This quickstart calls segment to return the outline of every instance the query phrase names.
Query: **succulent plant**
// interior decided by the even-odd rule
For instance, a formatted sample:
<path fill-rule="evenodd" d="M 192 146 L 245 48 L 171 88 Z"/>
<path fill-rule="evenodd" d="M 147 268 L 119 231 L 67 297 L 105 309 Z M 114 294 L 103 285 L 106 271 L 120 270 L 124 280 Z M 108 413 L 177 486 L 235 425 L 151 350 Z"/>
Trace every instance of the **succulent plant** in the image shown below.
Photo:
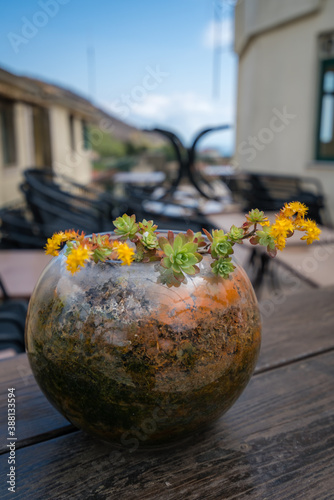
<path fill-rule="evenodd" d="M 118 217 L 114 222 L 115 228 L 115 234 L 119 236 L 124 240 L 128 238 L 131 240 L 135 237 L 137 232 L 139 228 L 138 224 L 136 223 L 136 219 L 135 215 L 129 216 L 125 213 L 122 217 Z"/>
<path fill-rule="evenodd" d="M 135 215 L 129 216 L 125 214 L 114 221 L 116 239 L 110 234 L 89 236 L 72 230 L 56 233 L 48 240 L 45 248 L 47 254 L 57 256 L 62 245 L 66 242 L 67 246 L 65 253 L 67 260 L 67 267 L 73 274 L 83 268 L 89 260 L 96 262 L 116 259 L 121 261 L 122 265 L 131 265 L 132 261 L 141 262 L 149 262 L 160 261 L 156 266 L 156 271 L 159 272 L 158 282 L 172 286 L 178 286 L 187 279 L 185 275 L 193 276 L 199 273 L 198 263 L 202 260 L 202 254 L 211 254 L 213 261 L 211 265 L 213 273 L 227 279 L 235 268 L 231 260 L 234 245 L 243 243 L 243 239 L 249 239 L 251 244 L 265 246 L 269 255 L 274 257 L 278 250 L 283 250 L 287 239 L 291 237 L 295 231 L 301 231 L 305 233 L 301 239 L 310 244 L 314 241 L 319 240 L 321 231 L 314 221 L 305 218 L 308 208 L 300 202 L 291 202 L 285 204 L 280 213 L 276 215 L 275 222 L 271 223 L 261 210 L 255 209 L 250 211 L 246 216 L 246 220 L 241 227 L 232 226 L 227 234 L 221 229 L 213 230 L 211 234 L 204 228 L 203 232 L 207 239 L 199 232 L 195 234 L 190 230 L 176 236 L 170 230 L 167 237 L 158 236 L 157 227 L 152 221 L 143 220 L 137 223 Z M 133 246 L 128 246 L 125 242 L 128 238 Z"/>
<path fill-rule="evenodd" d="M 213 258 L 218 258 L 222 256 L 225 257 L 233 253 L 232 243 L 229 239 L 229 234 L 224 234 L 224 230 L 213 230 L 212 233 L 212 237 L 211 254 Z"/>
<path fill-rule="evenodd" d="M 268 223 L 268 220 L 263 211 L 261 211 L 258 209 L 253 209 L 246 215 L 246 219 L 253 224 L 256 223 Z"/>
<path fill-rule="evenodd" d="M 143 234 L 146 232 L 153 234 L 156 230 L 158 227 L 158 226 L 154 224 L 153 220 L 148 221 L 145 219 L 143 219 L 143 221 L 138 223 L 139 227 L 139 231 L 142 235 Z"/>
<path fill-rule="evenodd" d="M 211 265 L 212 270 L 215 274 L 220 276 L 225 279 L 227 279 L 233 271 L 235 267 L 231 261 L 231 258 L 227 258 L 221 257 L 213 262 Z"/>
<path fill-rule="evenodd" d="M 147 231 L 142 235 L 142 243 L 146 249 L 151 250 L 158 248 L 159 244 L 157 236 L 153 233 L 153 234 Z"/>
<path fill-rule="evenodd" d="M 240 243 L 244 235 L 244 232 L 242 228 L 239 228 L 234 225 L 230 228 L 230 230 L 228 234 L 228 238 L 233 242 L 238 242 Z"/>
<path fill-rule="evenodd" d="M 187 234 L 178 234 L 175 238 L 172 232 L 168 232 L 168 238 L 162 237 L 159 238 L 159 244 L 165 255 L 161 262 L 162 267 L 172 270 L 176 278 L 182 281 L 184 278 L 184 274 L 193 275 L 197 274 L 199 271 L 197 264 L 204 258 L 197 252 L 198 248 L 198 243 L 194 242 L 194 233 L 188 231 Z"/>

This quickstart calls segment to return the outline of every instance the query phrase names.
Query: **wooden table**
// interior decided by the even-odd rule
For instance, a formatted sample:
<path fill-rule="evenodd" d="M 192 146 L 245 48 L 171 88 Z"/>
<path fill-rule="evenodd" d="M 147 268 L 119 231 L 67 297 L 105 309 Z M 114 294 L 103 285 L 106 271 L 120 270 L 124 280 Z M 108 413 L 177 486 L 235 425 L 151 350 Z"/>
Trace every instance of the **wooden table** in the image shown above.
<path fill-rule="evenodd" d="M 279 500 L 306 499 L 323 500 L 333 498 L 334 476 L 334 288 L 323 288 L 284 298 L 284 302 L 264 318 L 262 350 L 255 374 L 241 397 L 229 411 L 206 432 L 195 434 L 188 441 L 164 450 L 131 452 L 123 447 L 116 449 L 75 429 L 50 405 L 35 383 L 25 355 L 0 362 L 1 398 L 1 498 L 44 500 L 49 499 L 181 500 L 266 499 Z M 7 396 L 5 392 L 8 387 L 16 388 L 17 420 L 16 463 L 17 471 L 16 494 L 9 492 L 5 483 L 8 470 L 8 458 L 6 418 L 7 412 Z"/>
<path fill-rule="evenodd" d="M 28 299 L 31 295 L 39 277 L 45 267 L 50 261 L 53 258 L 49 255 L 46 255 L 43 250 L 0 250 L 0 276 L 5 286 L 9 296 L 12 298 L 23 298 Z"/>

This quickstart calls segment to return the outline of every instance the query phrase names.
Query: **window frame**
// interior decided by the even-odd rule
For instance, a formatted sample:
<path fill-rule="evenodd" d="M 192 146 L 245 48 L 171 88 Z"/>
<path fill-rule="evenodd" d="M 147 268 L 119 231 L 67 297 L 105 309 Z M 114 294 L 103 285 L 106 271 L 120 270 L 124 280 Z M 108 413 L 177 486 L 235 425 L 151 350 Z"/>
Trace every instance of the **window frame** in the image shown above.
<path fill-rule="evenodd" d="M 10 99 L 5 98 L 0 95 L 0 117 L 1 139 L 1 149 L 2 161 L 4 168 L 9 168 L 15 166 L 17 163 L 17 147 L 16 126 L 15 105 L 15 101 Z"/>
<path fill-rule="evenodd" d="M 317 117 L 316 128 L 315 161 L 327 163 L 334 163 L 334 152 L 332 156 L 324 156 L 321 152 L 321 147 L 322 143 L 320 139 L 322 116 L 323 99 L 325 95 L 334 95 L 334 91 L 330 93 L 324 92 L 324 81 L 327 67 L 334 65 L 334 52 L 332 47 L 329 52 L 325 52 L 320 49 L 319 58 L 319 73 L 318 102 Z M 330 33 L 320 37 L 320 43 L 327 40 L 334 40 L 334 33 Z M 333 141 L 334 139 L 334 115 L 333 117 Z"/>
<path fill-rule="evenodd" d="M 70 146 L 71 152 L 75 152 L 76 151 L 76 147 L 75 128 L 75 115 L 72 113 L 71 112 L 68 116 L 69 129 L 70 141 Z"/>
<path fill-rule="evenodd" d="M 40 168 L 52 168 L 52 140 L 50 128 L 50 122 L 49 109 L 46 107 L 38 105 L 34 105 L 31 107 L 32 113 L 33 143 L 35 159 L 35 167 Z"/>
<path fill-rule="evenodd" d="M 86 150 L 90 150 L 91 148 L 90 138 L 89 127 L 87 121 L 84 119 L 82 119 L 81 122 L 82 132 L 83 148 Z"/>

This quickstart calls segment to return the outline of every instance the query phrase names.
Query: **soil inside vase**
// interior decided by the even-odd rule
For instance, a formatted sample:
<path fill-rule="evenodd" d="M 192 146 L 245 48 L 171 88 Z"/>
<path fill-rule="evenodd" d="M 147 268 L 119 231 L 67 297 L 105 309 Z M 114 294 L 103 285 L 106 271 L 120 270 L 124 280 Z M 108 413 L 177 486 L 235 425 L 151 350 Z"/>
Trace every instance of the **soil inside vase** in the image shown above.
<path fill-rule="evenodd" d="M 75 425 L 106 440 L 121 442 L 135 436 L 146 444 L 163 442 L 174 437 L 184 436 L 217 418 L 232 405 L 246 385 L 254 369 L 260 345 L 260 324 L 258 310 L 251 301 L 237 300 L 228 306 L 201 309 L 196 296 L 186 302 L 184 316 L 171 307 L 162 311 L 153 300 L 145 296 L 140 285 L 129 287 L 126 280 L 116 286 L 96 285 L 83 289 L 75 299 L 61 295 L 58 290 L 41 308 L 31 311 L 31 326 L 34 330 L 29 356 L 33 371 L 42 389 L 53 404 Z"/>

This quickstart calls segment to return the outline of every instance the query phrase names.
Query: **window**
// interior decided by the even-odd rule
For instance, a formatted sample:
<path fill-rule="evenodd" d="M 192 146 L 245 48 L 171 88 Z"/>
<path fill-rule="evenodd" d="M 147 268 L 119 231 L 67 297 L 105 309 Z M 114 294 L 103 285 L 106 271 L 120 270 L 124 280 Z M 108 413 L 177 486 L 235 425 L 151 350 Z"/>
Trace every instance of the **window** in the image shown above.
<path fill-rule="evenodd" d="M 326 161 L 334 161 L 334 33 L 320 36 L 320 67 L 321 71 L 320 76 L 320 84 L 317 136 L 316 159 Z"/>
<path fill-rule="evenodd" d="M 14 107 L 14 101 L 9 100 L 5 99 L 0 99 L 0 121 L 1 137 L 2 151 L 3 163 L 6 167 L 12 165 L 16 163 L 16 145 L 15 130 Z"/>
<path fill-rule="evenodd" d="M 74 121 L 74 117 L 71 113 L 69 116 L 69 122 L 70 140 L 70 147 L 72 151 L 75 151 L 75 130 L 74 125 L 75 125 Z"/>
<path fill-rule="evenodd" d="M 38 167 L 51 168 L 52 163 L 51 144 L 50 127 L 49 118 L 49 114 L 47 109 L 39 106 L 33 106 L 32 110 L 33 124 L 34 149 L 35 159 L 35 166 Z"/>
<path fill-rule="evenodd" d="M 86 121 L 84 120 L 82 120 L 82 133 L 84 149 L 86 150 L 90 149 L 90 142 L 89 129 Z"/>

